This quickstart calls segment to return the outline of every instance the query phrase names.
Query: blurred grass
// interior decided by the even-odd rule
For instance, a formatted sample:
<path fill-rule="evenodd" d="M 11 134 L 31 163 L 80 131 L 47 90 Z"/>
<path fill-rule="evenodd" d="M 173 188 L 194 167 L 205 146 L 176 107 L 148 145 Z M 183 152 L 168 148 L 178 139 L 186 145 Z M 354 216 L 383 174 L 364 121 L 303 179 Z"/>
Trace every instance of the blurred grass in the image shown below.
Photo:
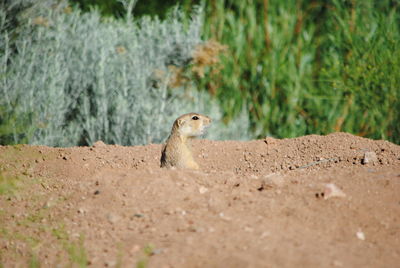
<path fill-rule="evenodd" d="M 400 91 L 398 87 L 400 80 L 400 2 L 391 0 L 289 0 L 284 2 L 275 0 L 202 0 L 205 13 L 202 40 L 215 40 L 214 51 L 218 50 L 220 64 L 215 64 L 216 54 L 202 55 L 202 62 L 197 62 L 194 55 L 194 74 L 185 74 L 195 81 L 197 88 L 203 89 L 215 97 L 222 108 L 225 122 L 236 122 L 241 125 L 238 114 L 248 109 L 253 137 L 275 136 L 280 138 L 343 131 L 370 138 L 388 140 L 400 144 Z M 39 116 L 29 112 L 22 114 L 6 113 L 0 109 L 0 131 L 5 144 L 17 141 L 30 141 L 35 129 L 26 128 L 27 123 Z M 114 13 L 117 18 L 121 16 L 121 1 L 77 1 L 71 3 L 80 3 L 83 10 L 89 10 L 92 5 L 97 5 L 104 14 Z M 155 4 L 163 1 L 153 1 L 151 6 L 140 0 L 133 11 L 134 17 L 145 14 L 157 14 L 164 18 L 162 6 Z M 189 14 L 198 0 L 175 1 L 170 0 L 162 3 L 164 8 L 179 2 Z M 209 56 L 211 64 L 204 64 Z M 219 43 L 223 49 L 217 50 Z"/>
<path fill-rule="evenodd" d="M 18 177 L 14 176 L 10 176 L 3 174 L 4 173 L 0 171 L 0 195 L 13 195 L 18 188 L 20 184 L 20 180 Z"/>
<path fill-rule="evenodd" d="M 68 254 L 71 267 L 87 267 L 88 263 L 88 259 L 85 247 L 84 246 L 84 236 L 80 235 L 78 241 L 72 241 L 67 232 L 64 225 L 62 224 L 56 228 L 52 229 L 52 233 L 62 245 L 64 249 Z"/>
<path fill-rule="evenodd" d="M 344 131 L 376 139 L 387 139 L 400 144 L 400 103 L 399 99 L 400 65 L 400 18 L 398 1 L 316 1 L 264 1 L 248 0 L 242 1 L 220 0 L 210 0 L 205 3 L 206 11 L 204 29 L 204 38 L 216 40 L 229 47 L 221 59 L 222 69 L 217 72 L 208 71 L 205 79 L 198 79 L 198 86 L 207 90 L 219 100 L 228 121 L 245 105 L 249 108 L 253 132 L 260 137 L 270 135 L 278 137 L 291 137 L 309 134 L 324 134 L 336 131 Z"/>

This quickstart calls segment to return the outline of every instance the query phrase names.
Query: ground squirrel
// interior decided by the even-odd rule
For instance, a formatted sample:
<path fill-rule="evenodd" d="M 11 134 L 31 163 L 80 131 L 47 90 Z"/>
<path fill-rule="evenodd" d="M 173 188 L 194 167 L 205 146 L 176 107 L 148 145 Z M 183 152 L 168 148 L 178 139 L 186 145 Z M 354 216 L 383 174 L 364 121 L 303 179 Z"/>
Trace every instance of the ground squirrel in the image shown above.
<path fill-rule="evenodd" d="M 199 169 L 199 165 L 195 161 L 192 155 L 191 142 L 192 139 L 203 134 L 205 130 L 211 123 L 211 118 L 207 117 L 207 116 L 195 113 L 189 113 L 181 116 L 176 119 L 172 127 L 171 133 L 162 149 L 161 162 L 161 167 L 165 167 L 169 168 L 174 167 L 180 168 Z"/>

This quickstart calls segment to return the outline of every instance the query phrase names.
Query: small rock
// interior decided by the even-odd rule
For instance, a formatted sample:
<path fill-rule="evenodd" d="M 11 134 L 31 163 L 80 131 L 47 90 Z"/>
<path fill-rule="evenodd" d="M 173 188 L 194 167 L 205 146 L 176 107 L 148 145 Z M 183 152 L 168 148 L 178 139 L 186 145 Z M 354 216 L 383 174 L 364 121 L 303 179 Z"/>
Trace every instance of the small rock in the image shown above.
<path fill-rule="evenodd" d="M 227 216 L 222 212 L 220 213 L 219 214 L 220 218 L 221 218 L 226 221 L 231 221 L 232 219 L 232 218 Z"/>
<path fill-rule="evenodd" d="M 360 230 L 358 231 L 357 231 L 356 235 L 358 239 L 363 240 L 364 242 L 365 238 L 365 234 Z"/>
<path fill-rule="evenodd" d="M 54 201 L 53 200 L 49 200 L 43 204 L 42 208 L 46 209 L 52 207 L 54 205 Z"/>
<path fill-rule="evenodd" d="M 278 187 L 282 187 L 284 184 L 284 177 L 279 173 L 273 173 L 266 175 L 263 180 L 264 184 L 278 186 Z"/>
<path fill-rule="evenodd" d="M 346 194 L 339 188 L 334 184 L 332 183 L 330 183 L 325 185 L 324 194 L 323 196 L 325 200 L 334 197 L 346 197 Z"/>
<path fill-rule="evenodd" d="M 362 164 L 366 165 L 367 164 L 372 163 L 376 163 L 378 160 L 377 156 L 375 152 L 373 152 L 369 151 L 371 152 L 366 152 L 365 151 L 364 156 L 362 160 Z"/>
<path fill-rule="evenodd" d="M 111 223 L 113 224 L 117 222 L 118 220 L 119 222 L 120 217 L 117 215 L 112 213 L 108 213 L 110 214 L 107 214 L 107 220 Z"/>
<path fill-rule="evenodd" d="M 203 194 L 207 192 L 209 190 L 205 187 L 201 186 L 199 189 L 200 194 Z"/>
<path fill-rule="evenodd" d="M 101 191 L 97 190 L 92 194 L 97 195 L 101 193 L 99 192 Z"/>
<path fill-rule="evenodd" d="M 84 208 L 80 208 L 76 211 L 80 214 L 82 214 L 86 213 L 86 210 L 82 209 Z"/>

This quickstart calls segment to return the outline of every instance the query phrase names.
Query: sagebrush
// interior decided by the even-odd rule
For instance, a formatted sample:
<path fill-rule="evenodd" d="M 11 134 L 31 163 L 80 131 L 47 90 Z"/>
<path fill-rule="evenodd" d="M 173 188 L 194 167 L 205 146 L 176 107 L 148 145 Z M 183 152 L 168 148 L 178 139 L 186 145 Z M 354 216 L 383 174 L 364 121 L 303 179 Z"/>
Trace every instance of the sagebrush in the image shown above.
<path fill-rule="evenodd" d="M 245 113 L 232 124 L 227 126 L 221 122 L 222 114 L 216 102 L 206 93 L 193 90 L 193 83 L 184 77 L 193 65 L 193 53 L 198 46 L 204 43 L 201 38 L 202 11 L 197 7 L 189 19 L 175 7 L 164 21 L 151 17 L 132 18 L 130 13 L 123 19 L 103 19 L 96 10 L 82 14 L 78 9 L 72 8 L 65 2 L 54 2 L 50 9 L 34 8 L 43 1 L 33 2 L 20 7 L 18 27 L 15 29 L 8 27 L 10 10 L 3 6 L 0 15 L 1 19 L 0 58 L 2 63 L 0 73 L 0 92 L 3 96 L 0 100 L 0 144 L 19 143 L 41 144 L 53 146 L 66 146 L 90 144 L 100 139 L 108 143 L 127 145 L 161 142 L 167 137 L 174 119 L 183 113 L 192 111 L 207 114 L 215 120 L 214 128 L 210 132 L 210 138 L 248 138 L 248 117 Z M 184 81 L 177 81 L 171 86 L 179 71 L 183 73 Z"/>

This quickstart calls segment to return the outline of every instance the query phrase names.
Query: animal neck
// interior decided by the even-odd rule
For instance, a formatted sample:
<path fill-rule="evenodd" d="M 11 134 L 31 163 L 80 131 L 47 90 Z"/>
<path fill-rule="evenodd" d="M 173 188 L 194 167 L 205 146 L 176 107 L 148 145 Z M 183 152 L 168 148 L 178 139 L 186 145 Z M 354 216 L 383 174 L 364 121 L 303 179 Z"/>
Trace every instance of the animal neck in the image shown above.
<path fill-rule="evenodd" d="M 191 141 L 194 138 L 192 137 L 188 137 L 190 136 L 183 135 L 179 133 L 175 133 L 174 136 L 178 138 L 180 141 L 181 139 L 182 144 L 185 144 L 190 145 Z"/>

